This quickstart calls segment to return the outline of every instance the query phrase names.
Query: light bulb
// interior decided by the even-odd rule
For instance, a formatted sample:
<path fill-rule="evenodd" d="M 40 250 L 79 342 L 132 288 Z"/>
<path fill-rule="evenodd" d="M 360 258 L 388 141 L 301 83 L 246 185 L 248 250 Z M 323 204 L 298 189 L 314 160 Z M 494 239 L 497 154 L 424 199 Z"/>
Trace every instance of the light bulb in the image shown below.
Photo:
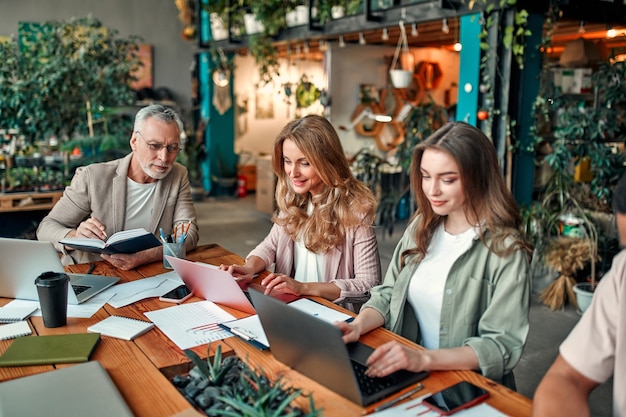
<path fill-rule="evenodd" d="M 607 38 L 613 38 L 617 36 L 617 31 L 614 29 L 609 27 L 606 34 Z"/>
<path fill-rule="evenodd" d="M 462 44 L 458 41 L 454 44 L 453 49 L 458 52 L 462 50 Z"/>
<path fill-rule="evenodd" d="M 414 23 L 413 22 L 411 32 L 411 36 L 416 37 L 418 36 L 418 32 L 417 25 L 418 24 Z"/>
<path fill-rule="evenodd" d="M 584 26 L 584 22 L 582 19 L 580 22 L 579 30 L 578 28 L 578 33 L 583 34 L 587 31 L 585 30 Z"/>
<path fill-rule="evenodd" d="M 447 18 L 443 18 L 442 23 L 442 27 L 441 29 L 443 33 L 448 34 L 450 30 L 448 24 Z"/>
<path fill-rule="evenodd" d="M 381 37 L 382 40 L 385 41 L 389 40 L 389 38 L 387 28 L 383 28 L 382 34 Z"/>
<path fill-rule="evenodd" d="M 340 48 L 344 48 L 346 46 L 343 35 L 342 34 L 339 38 L 339 46 Z"/>
<path fill-rule="evenodd" d="M 359 35 L 359 44 L 361 45 L 365 45 L 367 43 L 364 37 L 363 32 L 360 32 Z"/>

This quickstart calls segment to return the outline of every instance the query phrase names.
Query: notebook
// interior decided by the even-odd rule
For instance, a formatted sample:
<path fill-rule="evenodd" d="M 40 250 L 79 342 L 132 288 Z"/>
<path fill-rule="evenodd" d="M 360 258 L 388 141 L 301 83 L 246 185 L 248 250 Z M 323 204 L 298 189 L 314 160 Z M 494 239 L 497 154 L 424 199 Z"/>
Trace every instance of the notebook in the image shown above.
<path fill-rule="evenodd" d="M 37 306 L 5 306 L 0 308 L 0 323 L 6 323 L 19 321 L 24 320 L 37 310 L 39 310 Z"/>
<path fill-rule="evenodd" d="M 87 328 L 88 332 L 99 333 L 102 335 L 112 337 L 118 338 L 130 341 L 154 328 L 154 324 L 146 321 L 120 316 L 113 315 L 106 318 Z"/>
<path fill-rule="evenodd" d="M 18 337 L 29 335 L 32 333 L 31 329 L 27 321 L 19 321 L 3 325 L 0 325 L 0 340 L 6 340 Z"/>
<path fill-rule="evenodd" d="M 230 273 L 220 270 L 215 266 L 199 262 L 195 262 L 166 255 L 164 255 L 188 288 L 192 291 L 195 296 L 242 311 L 253 314 L 255 313 L 254 308 L 248 297 L 247 291 L 249 287 L 263 288 L 255 284 L 250 284 L 244 281 L 237 281 Z M 300 297 L 277 292 L 272 295 L 286 302 L 292 301 Z"/>
<path fill-rule="evenodd" d="M 29 336 L 19 337 L 15 339 L 4 353 L 0 357 L 0 366 L 19 366 L 53 364 L 87 362 L 90 356 L 96 347 L 100 339 L 100 335 L 96 333 L 79 333 L 77 334 L 66 334 L 39 336 Z"/>
<path fill-rule="evenodd" d="M 364 375 L 366 359 L 374 349 L 360 342 L 347 344 L 343 342 L 341 331 L 334 325 L 265 295 L 251 288 L 250 295 L 270 345 L 270 349 L 275 358 L 301 373 L 359 405 L 366 406 L 379 400 L 427 377 L 429 372 L 417 372 L 399 371 L 384 378 L 370 378 Z"/>
<path fill-rule="evenodd" d="M 67 417 L 72 416 L 107 417 L 132 417 L 133 414 L 105 369 L 97 360 L 3 382 L 0 386 L 0 414 L 7 417 L 24 416 Z"/>
<path fill-rule="evenodd" d="M 54 247 L 50 242 L 22 239 L 0 238 L 0 297 L 14 298 L 32 300 L 38 300 L 37 289 L 33 281 L 42 273 L 48 271 L 59 272 L 66 272 Z M 98 275 L 68 273 L 71 285 L 68 286 L 68 304 L 80 304 L 119 281 L 119 277 L 104 276 Z"/>

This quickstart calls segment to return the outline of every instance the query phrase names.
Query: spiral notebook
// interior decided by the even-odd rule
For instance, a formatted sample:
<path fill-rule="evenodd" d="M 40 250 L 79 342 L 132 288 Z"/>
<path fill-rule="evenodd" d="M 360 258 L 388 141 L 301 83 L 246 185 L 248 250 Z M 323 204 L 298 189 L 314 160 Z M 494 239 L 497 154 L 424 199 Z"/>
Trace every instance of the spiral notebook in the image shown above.
<path fill-rule="evenodd" d="M 18 321 L 8 324 L 0 325 L 0 340 L 6 340 L 22 336 L 30 335 L 32 332 L 28 322 L 24 321 Z"/>
<path fill-rule="evenodd" d="M 92 333 L 100 333 L 101 335 L 118 338 L 130 341 L 139 336 L 154 328 L 154 324 L 150 322 L 145 321 L 122 316 L 117 316 L 110 316 L 91 326 L 87 330 Z"/>
<path fill-rule="evenodd" d="M 15 322 L 19 321 L 24 320 L 37 310 L 39 308 L 36 306 L 21 306 L 17 307 L 11 306 L 5 306 L 0 309 L 0 323 L 6 323 Z"/>

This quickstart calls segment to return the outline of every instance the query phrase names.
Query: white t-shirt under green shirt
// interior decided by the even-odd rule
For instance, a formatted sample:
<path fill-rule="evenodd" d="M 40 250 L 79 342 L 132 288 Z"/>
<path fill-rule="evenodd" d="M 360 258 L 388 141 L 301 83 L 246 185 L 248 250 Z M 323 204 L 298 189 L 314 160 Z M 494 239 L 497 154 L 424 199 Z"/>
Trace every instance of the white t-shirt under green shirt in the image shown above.
<path fill-rule="evenodd" d="M 476 235 L 476 231 L 473 227 L 464 232 L 457 235 L 450 234 L 444 230 L 443 223 L 434 233 L 428 249 L 428 253 L 416 269 L 409 285 L 407 300 L 413 308 L 420 327 L 422 339 L 420 344 L 427 349 L 439 349 L 439 334 L 442 300 L 448 274 L 453 264 L 471 245 L 473 239 Z"/>

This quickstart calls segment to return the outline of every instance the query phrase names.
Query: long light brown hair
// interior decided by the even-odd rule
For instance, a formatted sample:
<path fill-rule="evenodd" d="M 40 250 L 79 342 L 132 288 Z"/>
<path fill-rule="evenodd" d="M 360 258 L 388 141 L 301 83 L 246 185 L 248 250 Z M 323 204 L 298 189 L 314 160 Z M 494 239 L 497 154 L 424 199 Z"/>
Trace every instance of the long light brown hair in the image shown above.
<path fill-rule="evenodd" d="M 324 253 L 341 243 L 347 230 L 363 224 L 373 224 L 377 203 L 370 189 L 353 176 L 336 131 L 326 118 L 316 115 L 309 115 L 288 123 L 276 138 L 273 150 L 273 169 L 278 178 L 276 193 L 276 199 L 279 210 L 273 217 L 274 222 L 283 226 L 293 240 L 301 239 L 306 248 L 315 253 Z M 283 144 L 286 139 L 292 140 L 308 161 L 319 176 L 323 184 L 321 193 L 315 196 L 301 195 L 295 192 L 290 179 L 284 168 Z M 307 208 L 310 198 L 315 207 L 311 216 L 307 215 Z"/>
<path fill-rule="evenodd" d="M 464 212 L 468 219 L 478 219 L 481 225 L 478 234 L 482 242 L 498 255 L 505 256 L 520 248 L 530 253 L 531 249 L 521 230 L 522 218 L 517 205 L 510 191 L 507 187 L 499 167 L 497 155 L 494 145 L 481 130 L 464 122 L 450 122 L 443 126 L 422 142 L 417 145 L 413 152 L 410 171 L 411 190 L 416 197 L 418 209 L 412 217 L 418 221 L 415 230 L 416 247 L 408 249 L 401 254 L 403 266 L 408 255 L 417 255 L 416 261 L 425 256 L 433 234 L 446 218 L 435 213 L 422 188 L 421 162 L 425 149 L 432 149 L 445 152 L 453 158 L 458 166 L 465 199 Z M 487 229 L 490 233 L 489 243 L 485 240 L 484 233 Z M 513 238 L 513 244 L 505 244 L 505 238 Z"/>

